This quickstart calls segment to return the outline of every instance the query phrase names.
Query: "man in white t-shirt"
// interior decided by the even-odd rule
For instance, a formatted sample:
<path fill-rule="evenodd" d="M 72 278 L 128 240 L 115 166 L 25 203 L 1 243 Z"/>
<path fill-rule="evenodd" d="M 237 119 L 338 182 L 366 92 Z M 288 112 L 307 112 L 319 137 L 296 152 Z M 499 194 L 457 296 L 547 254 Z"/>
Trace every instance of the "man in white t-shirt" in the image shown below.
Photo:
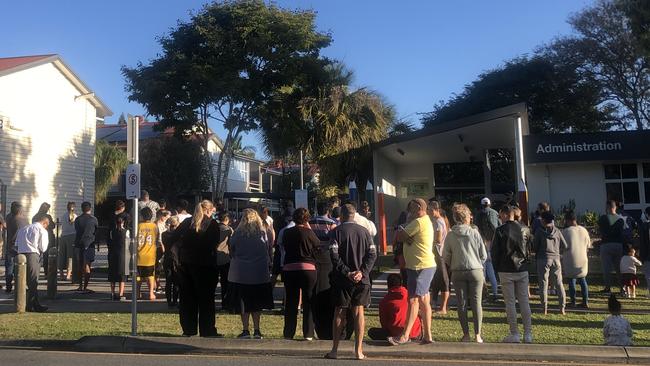
<path fill-rule="evenodd" d="M 177 215 L 179 222 L 180 223 L 181 223 L 186 219 L 192 217 L 192 215 L 187 212 L 189 205 L 188 201 L 183 199 L 180 199 L 177 204 L 177 211 L 178 211 Z"/>
<path fill-rule="evenodd" d="M 439 306 L 437 312 L 442 315 L 447 313 L 448 302 L 450 291 L 450 274 L 445 263 L 442 259 L 442 255 L 444 247 L 444 243 L 448 230 L 446 223 L 441 213 L 441 206 L 439 202 L 434 200 L 429 200 L 428 204 L 429 214 L 433 225 L 434 231 L 433 251 L 437 268 L 431 285 L 432 298 L 436 303 Z M 441 301 L 437 302 L 438 293 L 440 293 Z"/>
<path fill-rule="evenodd" d="M 371 236 L 371 237 L 375 237 L 377 234 L 377 230 L 375 224 L 371 221 L 362 215 L 356 214 L 358 215 L 354 215 L 354 222 L 357 224 L 362 226 L 367 229 Z M 352 201 L 349 201 L 345 203 L 348 204 L 352 204 L 355 208 L 356 210 L 356 203 Z"/>

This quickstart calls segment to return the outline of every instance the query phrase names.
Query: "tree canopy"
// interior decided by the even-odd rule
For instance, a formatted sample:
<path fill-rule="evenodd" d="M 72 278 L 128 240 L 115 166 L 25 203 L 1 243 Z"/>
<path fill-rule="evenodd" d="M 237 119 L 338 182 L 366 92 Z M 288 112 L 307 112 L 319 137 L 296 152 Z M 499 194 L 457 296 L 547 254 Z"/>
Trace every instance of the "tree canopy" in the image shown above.
<path fill-rule="evenodd" d="M 439 102 L 423 120 L 425 125 L 458 118 L 514 103 L 526 102 L 529 108 L 529 119 L 531 130 L 535 133 L 545 132 L 556 133 L 571 131 L 595 131 L 613 128 L 626 129 L 646 129 L 650 122 L 648 111 L 650 107 L 650 33 L 650 6 L 647 1 L 635 0 L 602 0 L 569 18 L 574 34 L 557 39 L 541 47 L 531 56 L 523 56 L 507 62 L 503 66 L 481 74 L 477 80 L 467 85 L 461 93 L 444 102 Z"/>
<path fill-rule="evenodd" d="M 202 192 L 209 187 L 210 167 L 202 156 L 202 148 L 196 139 L 162 136 L 159 138 L 146 140 L 142 143 L 140 156 L 143 188 L 148 190 L 153 195 L 159 197 L 173 198 L 181 194 L 194 194 Z"/>
<path fill-rule="evenodd" d="M 433 111 L 426 115 L 422 122 L 426 127 L 436 123 L 457 119 L 496 108 L 526 101 L 529 110 L 529 122 L 532 133 L 558 133 L 570 130 L 578 132 L 597 131 L 607 128 L 611 119 L 609 107 L 602 104 L 603 100 L 601 88 L 595 81 L 583 78 L 572 65 L 563 62 L 550 53 L 540 53 L 530 57 L 524 56 L 508 61 L 502 66 L 479 75 L 478 79 L 467 85 L 461 93 L 435 106 Z"/>
<path fill-rule="evenodd" d="M 285 89 L 300 83 L 305 70 L 313 64 L 320 64 L 320 50 L 331 43 L 330 35 L 315 30 L 315 13 L 311 11 L 281 9 L 273 4 L 266 5 L 262 0 L 237 0 L 211 3 L 192 16 L 188 22 L 181 22 L 159 41 L 162 47 L 162 54 L 147 64 L 139 63 L 135 68 L 123 67 L 130 99 L 144 105 L 150 114 L 159 119 L 161 128 L 175 127 L 178 134 L 193 133 L 204 137 L 204 147 L 207 147 L 209 121 L 220 122 L 228 133 L 224 141 L 223 154 L 219 154 L 214 187 L 219 198 L 223 193 L 235 142 L 242 133 L 258 129 L 262 118 L 269 115 L 268 110 L 274 105 L 273 101 Z"/>

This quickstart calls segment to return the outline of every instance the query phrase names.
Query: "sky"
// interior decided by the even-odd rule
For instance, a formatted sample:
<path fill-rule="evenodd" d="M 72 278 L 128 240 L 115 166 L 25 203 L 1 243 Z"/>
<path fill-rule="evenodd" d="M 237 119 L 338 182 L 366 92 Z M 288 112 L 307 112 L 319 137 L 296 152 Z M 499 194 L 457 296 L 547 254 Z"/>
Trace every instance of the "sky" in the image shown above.
<path fill-rule="evenodd" d="M 432 110 L 433 105 L 452 96 L 483 72 L 497 67 L 507 60 L 533 51 L 537 47 L 559 36 L 571 34 L 571 29 L 566 21 L 569 16 L 594 2 L 587 0 L 553 0 L 537 1 L 503 0 L 282 0 L 275 3 L 282 7 L 293 9 L 310 9 L 317 12 L 317 30 L 332 34 L 333 44 L 323 51 L 324 55 L 343 61 L 355 74 L 354 86 L 367 88 L 377 91 L 396 107 L 399 118 L 420 125 L 421 114 Z M 128 102 L 120 69 L 122 65 L 133 66 L 156 57 L 160 50 L 156 38 L 169 32 L 178 20 L 187 20 L 191 11 L 199 10 L 206 1 L 184 0 L 136 0 L 86 1 L 77 0 L 43 1 L 26 0 L 4 2 L 0 7 L 3 17 L 0 35 L 0 57 L 58 53 L 71 67 L 113 111 L 114 115 L 106 119 L 106 123 L 116 123 L 120 113 L 145 114 L 145 109 L 138 104 Z M 244 138 L 244 144 L 257 146 L 259 158 L 264 156 L 257 134 L 253 133 Z M 211 127 L 223 136 L 223 129 L 215 123 Z"/>

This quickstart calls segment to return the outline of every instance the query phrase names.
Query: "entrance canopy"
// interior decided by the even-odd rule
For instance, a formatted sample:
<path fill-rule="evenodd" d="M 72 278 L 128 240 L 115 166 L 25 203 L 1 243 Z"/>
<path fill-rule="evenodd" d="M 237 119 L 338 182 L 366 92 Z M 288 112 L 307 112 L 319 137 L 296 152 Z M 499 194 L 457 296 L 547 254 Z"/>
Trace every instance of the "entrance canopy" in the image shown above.
<path fill-rule="evenodd" d="M 526 105 L 522 103 L 471 116 L 454 121 L 442 122 L 431 127 L 385 140 L 376 145 L 375 152 L 394 164 L 405 165 L 481 161 L 485 160 L 485 150 L 490 149 L 506 148 L 515 149 L 515 123 L 518 116 L 522 118 L 522 135 L 528 135 L 528 127 Z"/>
<path fill-rule="evenodd" d="M 490 195 L 492 191 L 492 170 L 496 164 L 489 163 L 497 150 L 507 155 L 505 160 L 509 161 L 509 168 L 499 170 L 500 176 L 507 176 L 510 183 L 509 191 L 519 190 L 525 192 L 524 161 L 522 143 L 523 135 L 529 134 L 526 105 L 522 103 L 452 121 L 438 123 L 431 127 L 385 140 L 375 145 L 373 149 L 373 172 L 375 186 L 382 191 L 383 210 L 375 209 L 377 222 L 385 221 L 389 229 L 388 238 L 392 237 L 390 231 L 409 200 L 417 197 L 426 199 L 439 196 L 453 197 L 453 200 L 466 201 L 462 195 L 471 192 L 476 195 Z M 449 194 L 461 194 L 460 198 Z"/>

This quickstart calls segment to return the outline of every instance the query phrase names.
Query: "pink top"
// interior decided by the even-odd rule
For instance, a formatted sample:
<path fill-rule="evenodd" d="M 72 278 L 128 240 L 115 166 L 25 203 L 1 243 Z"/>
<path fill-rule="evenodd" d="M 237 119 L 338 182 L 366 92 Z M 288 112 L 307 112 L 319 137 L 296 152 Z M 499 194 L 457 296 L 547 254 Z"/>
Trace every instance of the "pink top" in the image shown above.
<path fill-rule="evenodd" d="M 311 263 L 301 262 L 297 262 L 295 263 L 285 264 L 282 268 L 283 271 L 315 271 L 316 269 L 315 265 Z"/>

